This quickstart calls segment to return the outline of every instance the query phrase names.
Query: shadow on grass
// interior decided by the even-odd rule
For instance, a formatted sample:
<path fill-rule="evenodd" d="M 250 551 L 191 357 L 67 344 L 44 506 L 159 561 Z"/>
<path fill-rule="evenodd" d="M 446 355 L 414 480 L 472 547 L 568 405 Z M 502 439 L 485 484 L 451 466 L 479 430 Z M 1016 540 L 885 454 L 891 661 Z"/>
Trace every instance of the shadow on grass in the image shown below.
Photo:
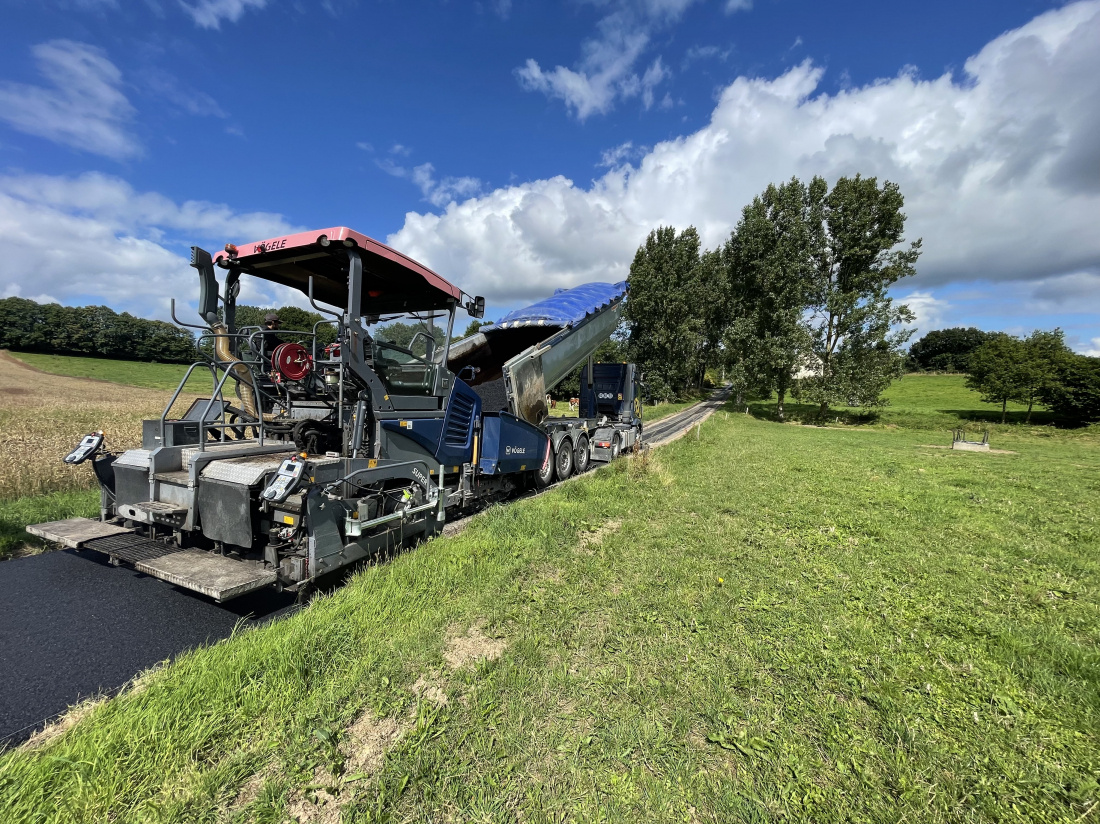
<path fill-rule="evenodd" d="M 1030 422 L 1027 422 L 1027 411 L 1008 411 L 1005 417 L 1005 424 L 1023 425 L 1027 423 L 1034 426 L 1054 425 L 1063 428 L 1078 428 L 1050 412 L 1034 410 L 1031 416 Z M 992 424 L 1001 424 L 1001 410 L 961 410 L 943 409 L 937 411 L 943 414 L 955 416 L 961 420 Z"/>
<path fill-rule="evenodd" d="M 787 401 L 784 405 L 784 418 L 782 422 L 821 425 L 829 424 L 864 425 L 876 423 L 880 418 L 879 411 L 856 408 L 830 408 L 823 417 L 820 413 L 820 407 L 816 404 Z M 754 398 L 746 401 L 743 405 L 748 407 L 749 414 L 758 419 L 780 423 L 775 400 Z"/>

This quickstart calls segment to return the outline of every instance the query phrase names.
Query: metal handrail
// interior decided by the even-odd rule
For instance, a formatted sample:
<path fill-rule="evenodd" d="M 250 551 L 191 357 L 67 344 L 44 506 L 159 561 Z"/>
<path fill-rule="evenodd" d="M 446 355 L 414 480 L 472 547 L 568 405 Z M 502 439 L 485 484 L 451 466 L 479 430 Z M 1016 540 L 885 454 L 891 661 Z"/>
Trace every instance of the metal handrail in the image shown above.
<path fill-rule="evenodd" d="M 190 366 L 185 375 L 162 414 L 160 421 L 160 436 L 162 446 L 165 442 L 165 437 L 164 428 L 168 413 L 182 392 L 195 368 L 200 366 L 210 369 L 214 386 L 214 392 L 217 393 L 217 381 L 216 370 L 213 364 L 197 361 Z"/>

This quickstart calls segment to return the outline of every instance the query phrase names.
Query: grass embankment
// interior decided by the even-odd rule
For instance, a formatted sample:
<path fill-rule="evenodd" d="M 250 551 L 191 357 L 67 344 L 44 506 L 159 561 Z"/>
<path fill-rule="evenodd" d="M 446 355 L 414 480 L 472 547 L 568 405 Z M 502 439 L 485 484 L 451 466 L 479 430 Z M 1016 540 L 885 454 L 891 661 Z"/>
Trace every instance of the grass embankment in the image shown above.
<path fill-rule="evenodd" d="M 55 741 L 0 757 L 0 806 L 11 821 L 283 821 L 290 810 L 309 821 L 342 808 L 343 821 L 772 821 L 1076 821 L 1096 811 L 1100 704 L 1100 532 L 1100 439 L 1083 436 L 1071 442 L 1020 436 L 1015 456 L 923 449 L 927 432 L 851 431 L 784 426 L 719 411 L 700 431 L 642 460 L 627 459 L 538 497 L 482 513 L 461 536 L 437 541 L 356 576 L 349 585 L 291 617 L 189 654 L 96 710 Z M 452 670 L 446 657 L 471 626 L 507 645 L 500 659 Z"/>
<path fill-rule="evenodd" d="M 170 395 L 156 382 L 165 377 L 158 370 L 175 369 L 174 390 L 185 369 L 163 365 L 48 356 L 40 356 L 33 368 L 62 367 L 76 376 L 36 372 L 8 353 L 0 354 L 0 430 L 4 435 L 5 454 L 0 462 L 0 559 L 13 552 L 40 547 L 42 543 L 23 532 L 26 524 L 98 513 L 99 494 L 89 465 L 71 467 L 60 461 L 89 431 L 104 429 L 108 446 L 114 450 L 141 446 L 141 421 L 146 418 L 159 418 Z M 118 367 L 120 379 L 146 382 L 143 387 L 82 379 L 82 375 L 91 375 L 108 363 Z M 190 394 L 178 400 L 176 409 L 182 412 L 195 396 Z"/>

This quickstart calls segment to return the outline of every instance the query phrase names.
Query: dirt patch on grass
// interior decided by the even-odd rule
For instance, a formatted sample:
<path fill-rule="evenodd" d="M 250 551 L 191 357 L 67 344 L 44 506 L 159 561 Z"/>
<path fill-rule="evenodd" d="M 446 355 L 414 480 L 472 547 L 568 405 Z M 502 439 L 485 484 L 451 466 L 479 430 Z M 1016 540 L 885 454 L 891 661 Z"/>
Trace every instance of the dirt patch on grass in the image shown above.
<path fill-rule="evenodd" d="M 321 765 L 315 769 L 311 785 L 291 792 L 288 804 L 288 816 L 301 824 L 339 824 L 342 807 L 354 799 L 359 783 L 377 773 L 383 764 L 386 752 L 404 736 L 415 724 L 415 709 L 399 720 L 391 717 L 378 718 L 368 709 L 346 729 L 339 748 L 344 760 L 342 773 L 338 776 L 332 774 L 327 766 Z M 265 777 L 262 772 L 245 783 L 241 793 L 254 781 L 258 781 L 257 798 Z"/>
<path fill-rule="evenodd" d="M 436 681 L 422 675 L 410 688 L 415 695 L 438 706 L 447 706 L 449 702 L 447 695 Z"/>
<path fill-rule="evenodd" d="M 460 630 L 454 627 L 448 632 L 449 637 L 446 643 L 443 654 L 444 659 L 451 668 L 457 670 L 468 664 L 475 663 L 482 660 L 494 660 L 500 657 L 508 644 L 505 640 L 486 637 L 479 626 L 475 625 L 469 628 L 465 634 L 459 635 Z"/>
<path fill-rule="evenodd" d="M 590 555 L 594 554 L 595 550 L 601 545 L 605 537 L 621 529 L 622 521 L 617 520 L 610 520 L 591 531 L 582 532 L 580 536 L 579 542 L 575 550 L 578 554 Z"/>
<path fill-rule="evenodd" d="M 989 450 L 978 451 L 962 450 L 953 450 L 951 446 L 937 445 L 921 444 L 920 447 L 925 448 L 942 449 L 961 452 L 966 452 L 970 454 L 1019 454 L 1015 451 L 989 448 Z"/>

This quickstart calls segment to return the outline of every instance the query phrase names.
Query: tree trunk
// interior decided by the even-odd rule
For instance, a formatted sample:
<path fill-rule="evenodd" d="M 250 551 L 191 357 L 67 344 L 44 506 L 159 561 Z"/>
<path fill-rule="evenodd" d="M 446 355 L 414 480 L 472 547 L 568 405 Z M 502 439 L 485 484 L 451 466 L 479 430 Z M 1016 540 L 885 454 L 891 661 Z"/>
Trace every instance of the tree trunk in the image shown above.
<path fill-rule="evenodd" d="M 1025 424 L 1030 424 L 1030 419 L 1031 417 L 1034 400 L 1033 398 L 1029 398 L 1028 407 Z"/>
<path fill-rule="evenodd" d="M 744 393 L 742 389 L 738 389 L 735 402 L 735 407 L 740 408 L 743 402 L 743 397 Z"/>
<path fill-rule="evenodd" d="M 1001 422 L 1003 425 L 1006 421 L 1007 398 L 1004 398 L 1002 404 L 1002 417 Z"/>
<path fill-rule="evenodd" d="M 777 393 L 778 400 L 777 401 L 777 417 L 779 421 L 785 421 L 785 416 L 784 405 L 785 389 L 779 389 Z"/>

